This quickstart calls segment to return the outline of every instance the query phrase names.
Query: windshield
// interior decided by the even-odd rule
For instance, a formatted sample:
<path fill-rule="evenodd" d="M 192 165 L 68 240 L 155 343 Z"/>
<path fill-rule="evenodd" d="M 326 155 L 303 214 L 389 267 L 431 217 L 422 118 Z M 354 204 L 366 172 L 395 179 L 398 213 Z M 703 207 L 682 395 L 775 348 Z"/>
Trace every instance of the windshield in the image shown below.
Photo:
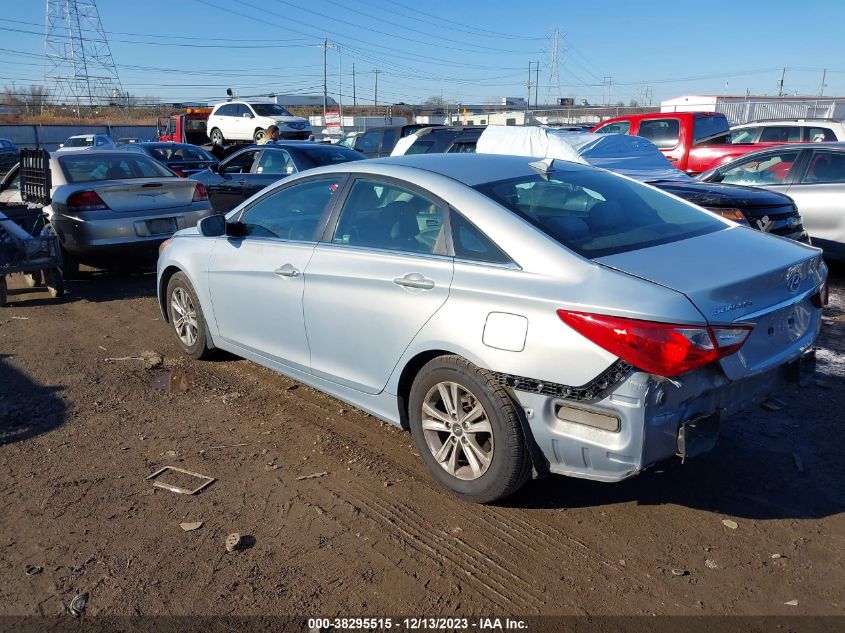
<path fill-rule="evenodd" d="M 299 148 L 316 166 L 322 166 L 359 160 L 365 160 L 364 156 L 358 152 L 344 147 L 332 146 L 315 146 L 317 147 Z"/>
<path fill-rule="evenodd" d="M 511 211 L 566 247 L 588 258 L 595 258 L 681 240 L 724 229 L 725 225 L 708 214 L 649 187 L 597 170 L 580 170 L 571 172 L 551 173 L 547 179 L 538 174 L 488 183 L 474 188 Z"/>
<path fill-rule="evenodd" d="M 65 147 L 88 147 L 93 146 L 94 142 L 94 137 L 73 137 L 66 140 L 64 144 Z"/>
<path fill-rule="evenodd" d="M 144 178 L 176 178 L 175 174 L 161 164 L 150 158 L 139 154 L 129 153 L 111 153 L 94 156 L 87 155 L 64 156 L 59 159 L 60 164 L 65 174 L 68 183 L 73 183 Z"/>
<path fill-rule="evenodd" d="M 250 105 L 258 116 L 285 116 L 289 117 L 293 116 L 291 113 L 281 106 L 276 104 L 266 104 L 258 103 L 256 104 L 250 104 Z"/>

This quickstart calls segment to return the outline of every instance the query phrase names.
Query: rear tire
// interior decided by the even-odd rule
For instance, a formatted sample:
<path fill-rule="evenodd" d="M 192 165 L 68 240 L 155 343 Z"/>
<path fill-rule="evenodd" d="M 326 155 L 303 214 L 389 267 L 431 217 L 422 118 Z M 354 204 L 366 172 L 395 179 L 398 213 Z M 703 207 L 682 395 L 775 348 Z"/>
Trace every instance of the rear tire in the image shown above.
<path fill-rule="evenodd" d="M 178 344 L 184 353 L 196 359 L 207 359 L 213 355 L 213 349 L 208 346 L 207 329 L 201 307 L 196 293 L 185 274 L 177 271 L 168 282 L 166 293 L 166 304 L 169 321 L 175 332 Z"/>
<path fill-rule="evenodd" d="M 213 144 L 222 146 L 225 142 L 222 132 L 217 128 L 213 128 L 210 133 L 209 137 Z"/>
<path fill-rule="evenodd" d="M 62 264 L 60 269 L 63 280 L 70 280 L 78 278 L 79 276 L 80 263 L 76 258 L 65 250 L 64 247 L 61 247 L 62 259 Z"/>
<path fill-rule="evenodd" d="M 410 429 L 419 452 L 436 479 L 457 496 L 479 503 L 491 503 L 513 494 L 526 482 L 530 474 L 531 462 L 514 402 L 491 374 L 458 356 L 439 356 L 425 365 L 414 379 L 409 398 L 409 413 Z"/>

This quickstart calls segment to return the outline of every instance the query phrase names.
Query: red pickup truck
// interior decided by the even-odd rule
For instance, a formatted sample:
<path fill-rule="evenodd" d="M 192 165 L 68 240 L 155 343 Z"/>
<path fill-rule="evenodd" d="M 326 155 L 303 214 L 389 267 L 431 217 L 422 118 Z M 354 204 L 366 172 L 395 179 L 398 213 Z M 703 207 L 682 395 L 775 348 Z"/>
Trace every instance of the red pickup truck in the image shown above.
<path fill-rule="evenodd" d="M 170 141 L 180 143 L 188 143 L 198 145 L 202 145 L 209 142 L 206 132 L 206 123 L 212 108 L 189 108 L 183 113 L 176 113 L 166 116 L 159 117 L 157 123 L 157 137 L 159 141 Z"/>
<path fill-rule="evenodd" d="M 602 122 L 590 131 L 597 133 L 615 133 L 641 136 L 652 141 L 674 166 L 692 175 L 702 173 L 744 154 L 768 146 L 777 145 L 779 143 L 731 144 L 729 123 L 723 114 L 707 112 L 679 112 L 665 113 L 654 113 L 629 115 L 612 118 Z"/>

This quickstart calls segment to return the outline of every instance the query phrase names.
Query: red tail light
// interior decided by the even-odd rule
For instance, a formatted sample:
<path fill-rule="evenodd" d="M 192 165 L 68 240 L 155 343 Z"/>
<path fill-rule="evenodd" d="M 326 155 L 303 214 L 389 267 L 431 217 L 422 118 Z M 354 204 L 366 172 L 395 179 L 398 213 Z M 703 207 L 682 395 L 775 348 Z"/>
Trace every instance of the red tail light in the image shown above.
<path fill-rule="evenodd" d="M 708 327 L 670 324 L 563 310 L 558 310 L 557 314 L 562 321 L 587 338 L 601 347 L 643 371 L 663 376 L 676 376 L 696 369 L 735 352 L 744 344 L 751 331 L 751 326 Z"/>
<path fill-rule="evenodd" d="M 195 202 L 208 200 L 208 193 L 206 187 L 201 183 L 197 183 L 194 191 L 192 200 Z"/>
<path fill-rule="evenodd" d="M 68 211 L 78 212 L 80 211 L 107 210 L 109 208 L 95 191 L 88 190 L 74 193 L 68 197 L 66 204 Z"/>

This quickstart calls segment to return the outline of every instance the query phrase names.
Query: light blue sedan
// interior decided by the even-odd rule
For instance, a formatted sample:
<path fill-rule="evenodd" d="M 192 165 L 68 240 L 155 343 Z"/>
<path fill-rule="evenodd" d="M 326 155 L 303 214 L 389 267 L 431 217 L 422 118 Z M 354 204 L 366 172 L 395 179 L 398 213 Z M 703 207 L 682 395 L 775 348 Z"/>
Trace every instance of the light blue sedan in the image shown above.
<path fill-rule="evenodd" d="M 818 249 L 739 226 L 647 185 L 588 166 L 526 157 L 458 154 L 413 156 L 346 163 L 307 171 L 263 190 L 226 215 L 202 219 L 197 228 L 180 231 L 162 246 L 158 266 L 158 296 L 163 314 L 185 353 L 200 359 L 221 348 L 276 370 L 410 431 L 433 476 L 456 495 L 479 502 L 492 502 L 516 491 L 532 474 L 556 473 L 605 481 L 620 481 L 672 456 L 691 457 L 712 447 L 723 418 L 766 398 L 798 376 L 800 362 L 818 334 L 826 270 Z"/>

